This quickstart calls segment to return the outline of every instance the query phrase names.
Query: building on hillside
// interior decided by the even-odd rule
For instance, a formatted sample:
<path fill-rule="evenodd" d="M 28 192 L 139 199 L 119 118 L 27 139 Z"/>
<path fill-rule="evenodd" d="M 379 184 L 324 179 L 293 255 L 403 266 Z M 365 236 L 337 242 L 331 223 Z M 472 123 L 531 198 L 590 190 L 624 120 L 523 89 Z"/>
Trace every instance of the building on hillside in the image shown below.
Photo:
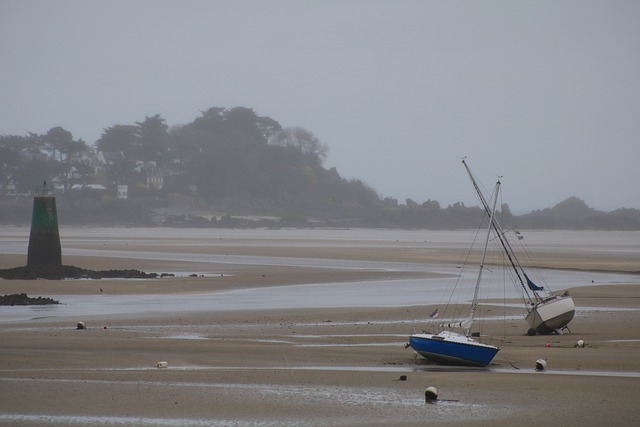
<path fill-rule="evenodd" d="M 121 161 L 125 159 L 123 152 L 120 151 L 116 152 L 110 152 L 98 151 L 97 156 L 98 160 L 103 164 L 112 164 L 118 161 Z"/>
<path fill-rule="evenodd" d="M 124 200 L 128 199 L 128 185 L 118 185 L 117 188 L 117 198 L 120 199 Z"/>
<path fill-rule="evenodd" d="M 146 162 L 138 161 L 135 168 L 137 172 L 141 174 L 144 178 L 146 186 L 154 189 L 159 190 L 164 187 L 164 174 L 163 170 L 156 165 L 156 162 L 152 161 Z"/>

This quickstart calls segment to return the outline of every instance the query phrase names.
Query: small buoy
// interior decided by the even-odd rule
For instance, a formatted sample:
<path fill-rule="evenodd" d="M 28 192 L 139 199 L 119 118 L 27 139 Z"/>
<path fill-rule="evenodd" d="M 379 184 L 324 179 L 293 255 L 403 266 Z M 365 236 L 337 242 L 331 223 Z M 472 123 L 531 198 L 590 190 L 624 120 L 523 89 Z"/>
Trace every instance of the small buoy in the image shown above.
<path fill-rule="evenodd" d="M 438 391 L 435 387 L 431 386 L 426 389 L 425 394 L 425 401 L 428 402 L 432 402 L 438 399 Z"/>
<path fill-rule="evenodd" d="M 159 368 L 168 368 L 168 362 L 164 361 L 158 361 L 156 367 Z"/>
<path fill-rule="evenodd" d="M 86 328 L 86 327 L 85 323 L 81 321 L 77 323 L 76 329 L 81 330 L 87 329 Z"/>
<path fill-rule="evenodd" d="M 551 347 L 551 343 L 549 342 L 547 342 L 545 346 L 546 347 L 548 348 Z"/>
<path fill-rule="evenodd" d="M 106 330 L 107 328 L 107 326 L 103 326 L 103 329 Z"/>
<path fill-rule="evenodd" d="M 582 348 L 586 345 L 585 344 L 583 340 L 578 340 L 576 344 L 576 347 L 581 348 Z"/>
<path fill-rule="evenodd" d="M 536 362 L 536 371 L 543 371 L 546 367 L 546 360 L 544 359 L 538 359 Z"/>

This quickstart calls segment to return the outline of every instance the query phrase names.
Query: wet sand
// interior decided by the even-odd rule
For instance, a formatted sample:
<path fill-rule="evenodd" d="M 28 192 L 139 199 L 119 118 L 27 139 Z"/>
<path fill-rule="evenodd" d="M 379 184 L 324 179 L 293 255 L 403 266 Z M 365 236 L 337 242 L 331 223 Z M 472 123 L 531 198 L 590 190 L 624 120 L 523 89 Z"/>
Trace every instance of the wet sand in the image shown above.
<path fill-rule="evenodd" d="M 570 289 L 578 310 L 567 334 L 527 337 L 525 321 L 516 317 L 488 322 L 483 333 L 494 338 L 501 349 L 489 369 L 452 368 L 430 365 L 403 346 L 412 330 L 422 328 L 431 307 L 420 304 L 404 307 L 210 312 L 93 318 L 82 331 L 67 319 L 46 318 L 0 324 L 0 425 L 314 425 L 526 425 L 637 425 L 640 421 L 637 399 L 640 389 L 640 284 L 606 284 Z M 403 272 L 215 263 L 206 267 L 211 275 L 195 278 L 181 277 L 142 281 L 0 281 L 0 294 L 25 292 L 32 296 L 115 294 L 153 294 L 199 292 L 293 284 L 374 280 Z M 450 263 L 458 262 L 462 253 L 455 247 L 439 250 L 412 244 L 329 241 L 301 245 L 301 241 L 266 241 L 259 239 L 200 240 L 186 245 L 178 238 L 164 246 L 147 237 L 128 241 L 125 229 L 113 239 L 114 250 L 184 252 L 239 255 Z M 579 246 L 560 248 L 548 243 L 556 256 L 548 258 L 548 266 L 582 270 L 638 272 L 640 253 L 635 248 L 618 251 L 609 247 L 583 254 Z M 147 259 L 81 256 L 63 256 L 63 263 L 94 269 L 133 268 L 149 271 L 202 272 L 203 263 Z M 105 249 L 104 240 L 79 237 L 63 245 L 69 252 Z M 0 259 L 0 269 L 24 264 L 25 255 L 4 254 Z M 440 389 L 440 400 L 435 404 L 424 403 L 424 390 L 431 385 Z M 547 371 L 535 372 L 533 368 L 537 358 L 547 359 Z M 168 368 L 156 368 L 158 361 L 167 361 Z M 575 348 L 577 340 L 585 340 L 585 348 Z M 495 315 L 503 313 L 503 307 L 494 306 Z M 520 314 L 520 309 L 510 308 L 509 314 Z"/>

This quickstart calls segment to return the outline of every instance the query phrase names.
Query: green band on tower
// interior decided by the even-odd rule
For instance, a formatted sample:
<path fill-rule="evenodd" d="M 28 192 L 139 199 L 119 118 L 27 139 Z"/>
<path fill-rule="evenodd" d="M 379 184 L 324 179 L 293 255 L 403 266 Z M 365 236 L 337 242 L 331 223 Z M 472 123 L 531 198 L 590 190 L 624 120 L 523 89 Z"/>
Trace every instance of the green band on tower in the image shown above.
<path fill-rule="evenodd" d="M 29 243 L 27 266 L 42 265 L 62 266 L 60 239 L 58 225 L 55 197 L 49 196 L 35 196 L 34 200 L 32 216 L 32 220 Z"/>

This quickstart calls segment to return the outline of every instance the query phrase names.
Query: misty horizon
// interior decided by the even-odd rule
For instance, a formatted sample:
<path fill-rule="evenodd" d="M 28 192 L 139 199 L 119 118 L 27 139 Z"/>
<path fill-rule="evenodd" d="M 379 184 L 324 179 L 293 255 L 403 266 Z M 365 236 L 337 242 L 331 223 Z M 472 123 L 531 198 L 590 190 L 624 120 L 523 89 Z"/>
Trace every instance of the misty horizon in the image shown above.
<path fill-rule="evenodd" d="M 525 212 L 520 212 L 512 208 L 509 203 L 501 198 L 501 203 L 508 205 L 510 212 L 517 216 L 524 215 L 553 208 L 558 205 L 565 203 L 570 203 L 574 205 L 572 209 L 576 208 L 576 203 L 583 202 L 586 207 L 594 209 L 581 198 L 574 196 L 570 196 L 565 199 L 548 206 L 540 206 Z M 475 203 L 467 203 L 462 200 L 456 200 L 448 204 L 443 204 L 438 200 L 433 199 L 415 200 L 410 198 L 403 200 L 396 199 L 392 196 L 387 196 L 388 198 L 395 199 L 399 204 L 404 205 L 410 203 L 416 203 L 420 205 L 430 202 L 437 202 L 442 209 L 460 204 L 460 203 L 467 207 L 480 207 L 480 202 L 476 196 Z M 87 144 L 94 151 L 94 155 L 101 151 L 99 147 L 99 140 L 91 144 Z M 185 126 L 193 124 L 198 118 L 193 117 L 195 119 L 188 124 L 182 125 L 176 125 L 169 127 L 174 129 L 170 133 Z M 47 138 L 47 135 L 39 135 L 32 133 L 23 136 L 26 138 Z M 488 187 L 484 185 L 484 183 L 478 181 L 477 184 L 481 187 L 483 192 L 488 194 Z M 124 125 L 122 124 L 116 124 L 110 129 L 105 129 L 104 136 L 110 130 Z M 377 193 L 380 200 L 385 199 L 375 188 L 371 187 L 371 189 Z M 59 127 L 54 128 L 63 132 L 69 131 L 60 127 Z M 624 205 L 611 210 L 612 211 L 619 209 L 625 208 Z M 79 138 L 75 140 L 81 141 L 86 144 L 87 142 Z M 244 109 L 247 107 L 233 107 L 240 109 Z M 224 111 L 230 111 L 234 109 L 224 109 Z M 159 114 L 157 117 L 164 121 Z M 360 181 L 357 177 L 352 179 Z M 340 170 L 336 170 L 340 175 Z M 498 177 L 502 182 L 502 177 Z M 469 185 L 471 185 L 471 181 L 469 179 Z M 10 135 L 1 135 L 5 137 Z M 363 183 L 368 186 L 367 182 Z M 465 158 L 469 164 L 469 160 Z M 151 118 L 147 117 L 148 121 Z M 21 136 L 19 135 L 11 135 L 14 136 Z M 611 212 L 609 211 L 601 211 L 604 212 Z M 130 126 L 128 124 L 123 126 Z M 217 108 L 216 106 L 211 109 Z M 494 181 L 490 184 L 493 185 Z"/>
<path fill-rule="evenodd" d="M 640 65 L 640 4 L 632 2 L 612 5 L 594 1 L 514 3 L 504 1 L 443 3 L 432 1 L 336 1 L 303 3 L 292 1 L 138 1 L 86 2 L 70 0 L 43 2 L 28 0 L 0 4 L 0 47 L 4 66 L 0 76 L 0 134 L 44 133 L 59 125 L 93 146 L 105 128 L 118 124 L 128 125 L 159 113 L 170 126 L 186 124 L 210 107 L 247 107 L 288 127 L 304 127 L 329 146 L 325 168 L 335 167 L 345 179 L 360 179 L 383 197 L 416 201 L 437 200 L 443 207 L 460 201 L 469 206 L 478 205 L 460 161 L 465 155 L 478 179 L 489 187 L 502 175 L 504 199 L 515 215 L 554 206 L 572 196 L 582 199 L 589 206 L 602 211 L 640 207 L 640 171 L 634 164 L 639 157 Z"/>

